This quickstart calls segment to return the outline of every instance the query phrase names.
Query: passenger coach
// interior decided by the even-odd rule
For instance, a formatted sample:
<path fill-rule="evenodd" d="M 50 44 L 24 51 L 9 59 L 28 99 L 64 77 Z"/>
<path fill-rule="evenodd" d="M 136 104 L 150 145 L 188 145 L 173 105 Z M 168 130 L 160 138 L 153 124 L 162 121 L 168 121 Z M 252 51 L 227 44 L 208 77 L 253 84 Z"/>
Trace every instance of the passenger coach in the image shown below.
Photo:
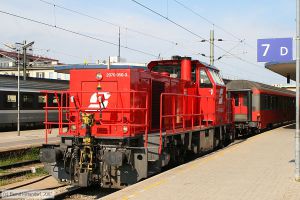
<path fill-rule="evenodd" d="M 246 134 L 259 132 L 262 130 L 271 128 L 285 124 L 291 122 L 295 119 L 295 92 L 280 88 L 256 82 L 245 80 L 233 80 L 227 84 L 228 96 L 234 98 L 234 118 L 237 134 L 244 135 Z"/>
<path fill-rule="evenodd" d="M 21 126 L 31 126 L 42 125 L 45 120 L 45 115 L 44 108 L 46 104 L 46 99 L 45 94 L 41 93 L 41 90 L 51 90 L 58 89 L 63 90 L 68 89 L 68 81 L 33 78 L 27 78 L 26 82 L 25 80 L 20 80 L 20 118 Z M 10 128 L 16 126 L 17 120 L 17 76 L 0 75 L 0 128 Z M 47 100 L 48 106 L 57 106 L 57 102 L 53 95 L 50 95 Z M 57 120 L 57 111 L 51 111 L 51 114 L 49 114 L 49 120 Z"/>

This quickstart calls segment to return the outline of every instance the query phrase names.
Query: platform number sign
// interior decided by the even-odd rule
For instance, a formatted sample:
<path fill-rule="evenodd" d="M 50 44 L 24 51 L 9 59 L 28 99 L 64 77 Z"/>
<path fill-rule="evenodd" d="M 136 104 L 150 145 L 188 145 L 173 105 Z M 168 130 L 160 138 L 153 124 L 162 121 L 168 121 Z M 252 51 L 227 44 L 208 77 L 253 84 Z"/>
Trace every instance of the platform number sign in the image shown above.
<path fill-rule="evenodd" d="M 272 38 L 270 39 L 258 39 L 257 42 L 257 61 L 260 62 L 270 62 L 287 61 L 291 61 L 293 58 L 292 49 L 293 51 L 293 39 L 291 38 Z"/>

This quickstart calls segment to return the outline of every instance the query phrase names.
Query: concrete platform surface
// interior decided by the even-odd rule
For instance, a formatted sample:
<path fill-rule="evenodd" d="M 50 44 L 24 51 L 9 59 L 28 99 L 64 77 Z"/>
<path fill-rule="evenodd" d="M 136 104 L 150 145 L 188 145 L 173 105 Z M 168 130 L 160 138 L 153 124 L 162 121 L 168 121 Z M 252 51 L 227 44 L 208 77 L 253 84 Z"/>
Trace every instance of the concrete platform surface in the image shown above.
<path fill-rule="evenodd" d="M 31 147 L 36 147 L 41 146 L 44 142 L 45 144 L 45 130 L 43 129 L 38 129 L 36 130 L 27 130 L 21 131 L 20 136 L 18 136 L 17 131 L 4 132 L 0 132 L 0 152 L 19 149 Z M 56 143 L 60 141 L 60 139 L 58 136 L 58 129 L 53 129 L 51 134 L 48 134 L 48 143 Z"/>
<path fill-rule="evenodd" d="M 10 184 L 3 186 L 0 187 L 0 191 L 9 190 L 13 188 L 19 189 L 24 190 L 22 189 L 33 190 L 44 189 L 57 187 L 62 185 L 63 184 L 59 184 L 57 180 L 55 178 L 46 176 L 41 176 L 43 177 L 38 177 L 27 180 L 22 181 Z"/>
<path fill-rule="evenodd" d="M 143 200 L 150 199 L 158 200 L 162 199 L 177 200 L 187 199 L 204 200 L 300 200 L 300 182 L 294 182 L 294 134 L 295 130 L 289 126 L 272 130 L 250 138 L 240 143 L 232 145 L 226 148 L 173 169 L 121 190 L 105 197 L 103 199 L 134 199 Z"/>

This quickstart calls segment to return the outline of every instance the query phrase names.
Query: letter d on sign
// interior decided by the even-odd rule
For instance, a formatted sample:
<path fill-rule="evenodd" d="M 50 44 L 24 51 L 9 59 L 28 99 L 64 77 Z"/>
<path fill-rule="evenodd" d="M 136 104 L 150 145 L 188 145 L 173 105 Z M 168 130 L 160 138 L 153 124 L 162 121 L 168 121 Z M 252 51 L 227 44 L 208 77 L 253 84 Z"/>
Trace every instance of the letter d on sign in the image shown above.
<path fill-rule="evenodd" d="M 288 48 L 286 47 L 280 47 L 280 55 L 283 56 L 287 55 L 288 53 Z"/>
<path fill-rule="evenodd" d="M 257 42 L 257 61 L 260 62 L 284 62 L 293 60 L 293 38 L 271 38 L 267 39 L 258 39 Z"/>

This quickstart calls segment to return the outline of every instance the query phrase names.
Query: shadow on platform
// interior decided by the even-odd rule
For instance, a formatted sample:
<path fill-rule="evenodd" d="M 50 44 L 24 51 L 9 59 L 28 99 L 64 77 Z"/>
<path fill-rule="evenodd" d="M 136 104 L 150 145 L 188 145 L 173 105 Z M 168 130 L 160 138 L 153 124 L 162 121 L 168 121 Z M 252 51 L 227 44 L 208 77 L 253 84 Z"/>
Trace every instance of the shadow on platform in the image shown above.
<path fill-rule="evenodd" d="M 296 128 L 296 124 L 290 124 L 292 125 L 288 125 L 283 128 L 287 129 L 295 129 Z"/>

